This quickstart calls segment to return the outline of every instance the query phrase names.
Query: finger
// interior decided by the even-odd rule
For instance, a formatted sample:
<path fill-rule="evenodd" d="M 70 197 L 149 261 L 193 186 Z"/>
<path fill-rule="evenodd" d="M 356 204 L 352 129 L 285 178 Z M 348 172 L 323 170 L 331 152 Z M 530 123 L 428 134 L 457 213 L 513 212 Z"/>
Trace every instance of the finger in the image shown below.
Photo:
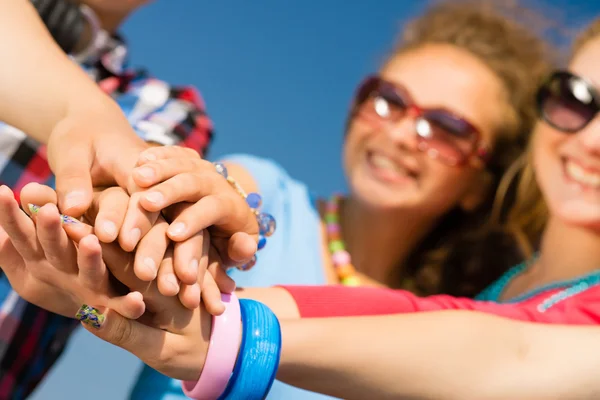
<path fill-rule="evenodd" d="M 165 296 L 173 296 L 180 292 L 180 285 L 178 280 L 174 272 L 173 259 L 172 257 L 166 256 L 160 264 L 157 276 L 157 283 L 158 289 L 161 294 Z"/>
<path fill-rule="evenodd" d="M 22 288 L 27 277 L 28 273 L 24 260 L 14 247 L 7 233 L 0 226 L 0 269 L 5 273 L 13 288 Z"/>
<path fill-rule="evenodd" d="M 109 308 L 114 310 L 126 318 L 131 319 L 137 319 L 141 317 L 145 312 L 146 308 L 143 296 L 140 292 L 131 292 L 126 295 L 118 297 L 111 298 L 108 302 Z"/>
<path fill-rule="evenodd" d="M 125 251 L 133 251 L 141 238 L 149 232 L 151 228 L 159 217 L 159 212 L 149 212 L 140 206 L 139 201 L 141 192 L 138 192 L 131 195 L 122 227 L 119 236 L 119 243 Z"/>
<path fill-rule="evenodd" d="M 78 279 L 81 285 L 87 289 L 97 297 L 106 297 L 105 305 L 113 309 L 125 317 L 136 319 L 140 317 L 145 311 L 145 306 L 142 294 L 138 292 L 131 292 L 126 295 L 117 297 L 113 297 L 110 288 L 108 271 L 102 259 L 102 249 L 99 240 L 93 235 L 88 235 L 80 241 L 78 258 L 79 272 Z"/>
<path fill-rule="evenodd" d="M 215 168 L 212 163 L 201 159 L 198 156 L 194 157 L 171 157 L 170 158 L 147 162 L 142 165 L 135 168 L 132 173 L 133 180 L 138 186 L 146 188 L 152 186 L 183 173 L 192 173 L 204 171 L 214 172 Z"/>
<path fill-rule="evenodd" d="M 55 191 L 48 186 L 43 185 L 33 182 L 35 183 L 29 183 L 22 188 L 20 195 L 21 206 L 24 211 L 29 214 L 28 204 L 32 204 L 43 205 L 48 203 L 57 204 L 57 195 Z"/>
<path fill-rule="evenodd" d="M 10 238 L 15 248 L 23 258 L 27 261 L 37 260 L 44 257 L 43 250 L 37 239 L 35 228 L 33 222 L 25 213 L 21 211 L 15 199 L 12 191 L 6 186 L 2 185 L 0 188 L 0 224 Z"/>
<path fill-rule="evenodd" d="M 214 280 L 221 293 L 233 293 L 236 288 L 236 284 L 234 280 L 227 274 L 221 263 L 217 260 L 215 260 L 213 254 L 215 253 L 214 249 L 210 251 L 211 256 L 211 260 L 207 269 L 208 273 Z"/>
<path fill-rule="evenodd" d="M 156 362 L 156 360 L 160 360 L 165 347 L 167 346 L 172 335 L 164 330 L 150 327 L 134 320 L 128 319 L 120 315 L 115 310 L 108 310 L 104 317 L 102 324 L 98 329 L 89 324 L 83 323 L 83 327 L 91 333 L 99 338 L 128 351 L 144 361 Z"/>
<path fill-rule="evenodd" d="M 98 239 L 93 235 L 88 235 L 79 241 L 79 250 L 77 258 L 77 263 L 79 267 L 78 275 L 78 279 L 82 286 L 91 291 L 101 293 L 106 289 L 108 281 L 108 276 L 106 268 L 102 260 L 102 251 Z"/>
<path fill-rule="evenodd" d="M 105 243 L 111 243 L 116 239 L 123 225 L 128 207 L 130 198 L 126 191 L 119 187 L 111 187 L 95 194 L 91 209 L 95 210 L 94 227 L 95 233 L 99 240 Z"/>
<path fill-rule="evenodd" d="M 214 195 L 200 198 L 197 202 L 186 208 L 173 220 L 169 227 L 168 234 L 171 239 L 178 242 L 187 239 L 193 235 L 211 226 L 225 224 L 229 219 L 238 220 L 249 217 L 249 215 L 239 217 L 234 214 L 242 212 L 250 214 L 250 210 L 246 207 L 241 210 L 236 212 L 236 207 L 240 207 L 229 197 Z"/>
<path fill-rule="evenodd" d="M 198 307 L 199 307 L 201 299 L 201 290 L 199 284 L 188 285 L 182 284 L 179 291 L 178 296 L 181 303 L 184 307 L 193 310 Z"/>
<path fill-rule="evenodd" d="M 164 159 L 171 158 L 201 158 L 197 151 L 187 147 L 177 146 L 158 146 L 147 149 L 140 153 L 137 162 L 136 166 L 142 165 L 148 162 Z"/>
<path fill-rule="evenodd" d="M 227 257 L 235 263 L 245 263 L 251 260 L 258 250 L 258 246 L 256 240 L 250 235 L 244 232 L 237 232 L 232 235 L 228 242 L 228 252 Z"/>
<path fill-rule="evenodd" d="M 135 319 L 139 318 L 145 312 L 145 305 L 141 293 L 137 292 L 128 293 L 126 296 L 111 297 L 109 282 L 109 275 L 102 258 L 102 250 L 99 240 L 93 235 L 89 235 L 80 240 L 78 259 L 79 270 L 78 279 L 80 284 L 96 297 L 100 298 L 104 297 L 107 299 L 103 305 L 113 309 L 125 317 Z"/>
<path fill-rule="evenodd" d="M 56 179 L 56 187 L 59 209 L 65 214 L 76 217 L 81 216 L 92 202 L 92 182 L 90 173 L 93 161 L 94 150 L 90 137 L 84 133 L 77 135 L 72 134 L 72 127 L 60 127 L 60 131 L 53 132 L 47 145 L 48 160 Z"/>
<path fill-rule="evenodd" d="M 204 282 L 202 288 L 202 300 L 205 307 L 208 312 L 212 315 L 221 315 L 225 310 L 225 306 L 221 300 L 221 293 L 215 281 L 210 274 L 207 274 L 204 279 Z"/>
<path fill-rule="evenodd" d="M 55 204 L 50 203 L 41 207 L 35 216 L 36 220 L 36 231 L 38 240 L 44 252 L 46 260 L 55 268 L 61 271 L 77 273 L 77 253 L 74 244 L 68 237 L 62 226 L 62 219 Z"/>
<path fill-rule="evenodd" d="M 234 189 L 221 177 L 215 172 L 195 172 L 193 173 L 182 173 L 168 179 L 156 185 L 144 192 L 140 200 L 141 206 L 149 211 L 158 211 L 176 203 L 187 202 L 195 202 L 206 196 L 218 193 L 222 194 L 235 195 Z"/>
<path fill-rule="evenodd" d="M 199 272 L 200 262 L 203 254 L 204 242 L 204 237 L 202 231 L 183 242 L 175 243 L 174 248 L 174 271 L 177 277 L 183 284 L 192 285 L 198 282 L 199 276 Z"/>
<path fill-rule="evenodd" d="M 134 271 L 138 278 L 145 281 L 152 281 L 157 277 L 158 267 L 162 261 L 165 255 L 170 242 L 166 234 L 168 228 L 168 224 L 164 219 L 160 218 L 150 230 L 140 241 L 135 252 Z"/>

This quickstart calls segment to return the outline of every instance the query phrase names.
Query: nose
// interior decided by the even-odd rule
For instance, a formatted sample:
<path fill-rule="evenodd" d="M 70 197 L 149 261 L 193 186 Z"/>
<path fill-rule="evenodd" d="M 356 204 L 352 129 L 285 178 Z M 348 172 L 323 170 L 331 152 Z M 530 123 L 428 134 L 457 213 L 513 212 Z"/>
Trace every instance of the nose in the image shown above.
<path fill-rule="evenodd" d="M 600 155 L 600 118 L 596 117 L 582 130 L 577 134 L 578 138 L 586 150 L 597 155 Z"/>
<path fill-rule="evenodd" d="M 416 150 L 418 145 L 416 130 L 416 125 L 418 122 L 416 110 L 408 109 L 406 113 L 402 117 L 402 118 L 390 125 L 389 131 L 388 133 L 390 138 L 398 145 L 412 150 Z"/>

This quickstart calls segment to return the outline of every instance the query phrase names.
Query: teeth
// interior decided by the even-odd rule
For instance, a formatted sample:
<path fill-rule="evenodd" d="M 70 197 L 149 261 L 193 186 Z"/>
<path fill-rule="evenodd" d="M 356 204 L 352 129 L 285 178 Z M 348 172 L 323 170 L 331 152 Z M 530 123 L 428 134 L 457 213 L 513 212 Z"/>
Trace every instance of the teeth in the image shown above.
<path fill-rule="evenodd" d="M 568 161 L 566 164 L 566 172 L 569 177 L 578 183 L 583 185 L 592 187 L 596 188 L 600 188 L 600 174 L 588 171 L 583 168 L 577 164 L 573 162 Z"/>
<path fill-rule="evenodd" d="M 404 170 L 394 162 L 385 156 L 374 154 L 371 159 L 374 166 L 378 168 L 387 170 L 399 174 L 405 174 Z"/>

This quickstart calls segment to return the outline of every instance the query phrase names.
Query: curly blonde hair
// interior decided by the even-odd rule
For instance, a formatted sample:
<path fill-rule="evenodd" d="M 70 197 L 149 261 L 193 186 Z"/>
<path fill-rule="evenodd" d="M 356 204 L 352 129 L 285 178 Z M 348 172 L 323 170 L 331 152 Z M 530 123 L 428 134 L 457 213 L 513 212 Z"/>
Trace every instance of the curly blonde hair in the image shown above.
<path fill-rule="evenodd" d="M 503 175 L 524 152 L 536 120 L 535 94 L 539 85 L 550 70 L 555 54 L 551 47 L 542 39 L 543 21 L 538 13 L 521 6 L 515 2 L 497 1 L 467 1 L 445 1 L 433 3 L 422 16 L 407 24 L 402 34 L 401 41 L 392 54 L 392 58 L 430 44 L 448 44 L 469 52 L 486 65 L 501 81 L 505 89 L 505 104 L 498 105 L 505 122 L 496 134 L 488 169 L 493 177 L 493 186 L 489 196 L 478 209 L 468 214 L 458 209 L 449 212 L 412 253 L 396 278 L 398 286 L 423 295 L 442 293 L 465 296 L 474 296 L 523 255 L 514 250 L 512 237 L 500 229 L 496 232 L 487 224 L 494 202 L 494 195 Z"/>
<path fill-rule="evenodd" d="M 511 181 L 514 175 L 518 175 L 514 205 L 508 216 L 506 226 L 515 236 L 519 238 L 518 242 L 527 253 L 534 250 L 540 239 L 548 217 L 548 211 L 541 192 L 535 178 L 531 148 L 513 166 L 514 173 L 505 177 L 506 182 Z M 600 17 L 589 24 L 574 40 L 571 52 L 571 59 L 575 57 L 588 42 L 600 37 Z"/>

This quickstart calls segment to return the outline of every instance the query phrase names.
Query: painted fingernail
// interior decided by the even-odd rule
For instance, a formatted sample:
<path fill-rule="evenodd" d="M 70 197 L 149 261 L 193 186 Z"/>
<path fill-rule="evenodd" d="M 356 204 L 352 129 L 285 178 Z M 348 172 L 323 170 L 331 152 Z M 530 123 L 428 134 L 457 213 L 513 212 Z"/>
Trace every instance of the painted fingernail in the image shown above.
<path fill-rule="evenodd" d="M 169 227 L 168 232 L 172 235 L 177 236 L 181 235 L 185 233 L 186 227 L 184 223 L 180 222 L 173 224 Z"/>
<path fill-rule="evenodd" d="M 113 238 L 117 236 L 117 228 L 115 223 L 107 220 L 108 221 L 104 221 L 100 224 L 101 228 L 104 232 L 106 234 Z"/>
<path fill-rule="evenodd" d="M 78 223 L 80 222 L 76 219 L 72 217 L 66 215 L 60 214 L 60 218 L 62 223 L 65 224 L 73 224 Z M 33 213 L 34 215 L 39 213 L 41 207 L 37 205 L 32 204 L 28 204 L 28 208 L 32 215 Z"/>
<path fill-rule="evenodd" d="M 98 329 L 101 327 L 105 320 L 105 316 L 97 309 L 93 307 L 83 304 L 80 308 L 76 314 L 75 318 L 93 328 Z"/>
<path fill-rule="evenodd" d="M 65 196 L 64 201 L 63 209 L 67 209 L 71 208 L 76 207 L 83 203 L 85 198 L 85 195 L 83 191 L 74 191 L 69 193 Z"/>
<path fill-rule="evenodd" d="M 65 215 L 61 214 L 60 217 L 63 224 L 76 224 L 80 222 L 76 219 L 72 217 Z"/>
<path fill-rule="evenodd" d="M 146 200 L 154 204 L 159 204 L 163 202 L 164 201 L 164 197 L 162 193 L 158 192 L 150 192 L 146 194 L 145 195 Z"/>
<path fill-rule="evenodd" d="M 129 233 L 129 240 L 133 243 L 137 244 L 141 237 L 141 230 L 138 228 L 133 228 Z"/>
<path fill-rule="evenodd" d="M 154 178 L 155 174 L 154 170 L 152 168 L 143 166 L 145 167 L 140 167 L 136 169 L 136 172 L 142 177 L 147 179 L 151 179 Z"/>
<path fill-rule="evenodd" d="M 40 208 L 40 206 L 28 203 L 28 208 L 32 215 L 33 214 L 37 214 L 39 212 Z"/>
<path fill-rule="evenodd" d="M 143 264 L 152 277 L 153 280 L 155 278 L 157 274 L 157 270 L 155 261 L 151 258 L 147 257 L 143 259 Z"/>

